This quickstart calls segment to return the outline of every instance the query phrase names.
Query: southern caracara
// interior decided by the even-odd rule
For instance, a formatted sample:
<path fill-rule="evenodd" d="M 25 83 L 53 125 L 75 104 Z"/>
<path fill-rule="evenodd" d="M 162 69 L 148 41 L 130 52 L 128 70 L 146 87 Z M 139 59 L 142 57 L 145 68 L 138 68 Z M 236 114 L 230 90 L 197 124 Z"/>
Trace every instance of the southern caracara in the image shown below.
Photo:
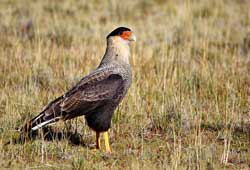
<path fill-rule="evenodd" d="M 131 84 L 132 78 L 131 67 L 129 61 L 130 53 L 130 49 L 129 45 L 131 41 L 135 41 L 136 37 L 130 29 L 125 27 L 119 27 L 111 32 L 107 37 L 107 46 L 106 51 L 99 66 L 92 72 L 88 75 L 82 78 L 80 82 L 79 82 L 66 93 L 48 104 L 43 111 L 34 118 L 26 123 L 26 124 L 22 129 L 22 136 L 26 136 L 32 132 L 47 125 L 52 124 L 60 120 L 67 120 L 84 115 L 86 119 L 88 126 L 96 132 L 96 148 L 100 149 L 100 133 L 103 133 L 106 151 L 111 153 L 108 137 L 108 129 L 110 128 L 112 116 L 115 110 L 126 94 Z"/>

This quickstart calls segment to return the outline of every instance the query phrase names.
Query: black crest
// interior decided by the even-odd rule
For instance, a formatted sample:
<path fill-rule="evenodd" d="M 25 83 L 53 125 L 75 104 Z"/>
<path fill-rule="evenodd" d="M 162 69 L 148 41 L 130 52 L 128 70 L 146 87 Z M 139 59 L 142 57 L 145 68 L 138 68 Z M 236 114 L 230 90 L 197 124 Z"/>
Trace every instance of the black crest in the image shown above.
<path fill-rule="evenodd" d="M 119 27 L 114 30 L 109 34 L 108 34 L 107 38 L 111 37 L 109 36 L 115 36 L 120 35 L 123 33 L 121 32 L 128 31 L 132 31 L 128 28 L 124 27 Z"/>

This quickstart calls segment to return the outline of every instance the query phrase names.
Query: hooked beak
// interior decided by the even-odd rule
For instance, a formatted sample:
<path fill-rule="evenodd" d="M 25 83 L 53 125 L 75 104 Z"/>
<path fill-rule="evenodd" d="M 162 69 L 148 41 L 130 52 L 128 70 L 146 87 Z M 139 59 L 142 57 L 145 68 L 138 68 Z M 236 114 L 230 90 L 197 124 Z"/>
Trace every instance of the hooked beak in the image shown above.
<path fill-rule="evenodd" d="M 129 39 L 129 41 L 136 41 L 136 37 L 134 33 L 132 33 Z"/>

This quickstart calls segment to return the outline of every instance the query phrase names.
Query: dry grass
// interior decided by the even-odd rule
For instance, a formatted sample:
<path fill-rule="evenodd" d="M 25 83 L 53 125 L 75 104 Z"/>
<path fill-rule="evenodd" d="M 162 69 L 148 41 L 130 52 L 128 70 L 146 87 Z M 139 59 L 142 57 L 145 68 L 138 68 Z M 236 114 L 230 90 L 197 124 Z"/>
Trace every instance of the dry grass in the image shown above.
<path fill-rule="evenodd" d="M 165 0 L 149 1 L 138 1 L 128 0 L 122 3 L 114 0 L 108 1 L 85 1 L 69 0 L 43 1 L 5 0 L 0 3 L 0 159 L 0 169 L 177 169 L 205 169 L 209 170 L 218 169 L 250 169 L 250 163 L 250 21 L 249 0 L 227 1 L 207 0 L 201 1 L 194 0 L 184 1 Z M 43 140 L 42 137 L 24 144 L 15 144 L 13 140 L 16 136 L 15 128 L 20 126 L 27 120 L 38 113 L 49 101 L 62 94 L 81 78 L 97 66 L 105 50 L 105 35 L 119 25 L 124 25 L 132 28 L 137 36 L 138 40 L 132 47 L 133 84 L 126 98 L 115 114 L 110 132 L 113 154 L 107 155 L 101 151 L 94 151 L 89 147 L 94 140 L 95 134 L 85 125 L 84 118 L 70 121 L 66 124 L 60 123 L 52 127 L 58 130 L 63 129 L 68 132 L 76 131 L 78 135 L 73 141 L 79 141 L 74 145 L 64 132 L 62 138 L 56 138 L 51 141 Z M 3 145 L 7 140 L 11 140 L 11 144 Z"/>

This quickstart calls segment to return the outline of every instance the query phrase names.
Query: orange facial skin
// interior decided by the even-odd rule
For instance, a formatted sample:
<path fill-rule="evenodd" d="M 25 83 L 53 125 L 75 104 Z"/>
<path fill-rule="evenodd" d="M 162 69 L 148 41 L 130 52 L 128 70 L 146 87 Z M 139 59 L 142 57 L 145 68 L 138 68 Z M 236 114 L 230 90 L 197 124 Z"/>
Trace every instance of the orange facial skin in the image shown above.
<path fill-rule="evenodd" d="M 132 32 L 130 31 L 123 31 L 121 35 L 120 33 L 120 37 L 124 39 L 125 40 L 129 40 L 131 36 Z"/>

